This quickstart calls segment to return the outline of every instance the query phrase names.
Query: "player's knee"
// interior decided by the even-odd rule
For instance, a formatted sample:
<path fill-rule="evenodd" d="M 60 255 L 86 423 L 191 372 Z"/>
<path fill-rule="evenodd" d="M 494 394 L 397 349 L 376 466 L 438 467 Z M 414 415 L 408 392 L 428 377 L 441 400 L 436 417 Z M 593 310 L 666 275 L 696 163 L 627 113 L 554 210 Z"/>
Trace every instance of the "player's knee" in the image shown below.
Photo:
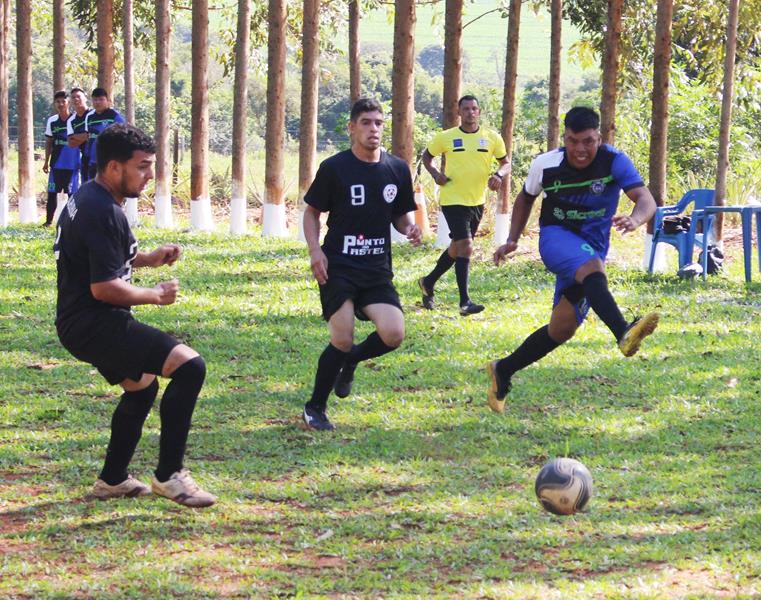
<path fill-rule="evenodd" d="M 185 384 L 196 386 L 200 389 L 205 379 L 206 373 L 206 367 L 204 359 L 199 355 L 189 359 L 172 372 L 169 376 L 172 380 L 177 380 L 181 381 Z"/>
<path fill-rule="evenodd" d="M 473 244 L 472 239 L 468 238 L 462 240 L 458 240 L 457 245 L 457 256 L 459 257 L 470 258 L 473 252 Z"/>
<path fill-rule="evenodd" d="M 352 350 L 353 344 L 353 334 L 342 334 L 338 335 L 334 334 L 331 338 L 331 345 L 343 352 L 348 352 Z"/>
<path fill-rule="evenodd" d="M 378 329 L 378 334 L 385 345 L 392 348 L 396 348 L 401 345 L 405 337 L 405 331 L 403 326 L 393 326 L 380 329 Z"/>
<path fill-rule="evenodd" d="M 578 327 L 575 323 L 562 323 L 560 324 L 551 324 L 548 332 L 550 337 L 559 344 L 565 343 L 573 337 Z"/>

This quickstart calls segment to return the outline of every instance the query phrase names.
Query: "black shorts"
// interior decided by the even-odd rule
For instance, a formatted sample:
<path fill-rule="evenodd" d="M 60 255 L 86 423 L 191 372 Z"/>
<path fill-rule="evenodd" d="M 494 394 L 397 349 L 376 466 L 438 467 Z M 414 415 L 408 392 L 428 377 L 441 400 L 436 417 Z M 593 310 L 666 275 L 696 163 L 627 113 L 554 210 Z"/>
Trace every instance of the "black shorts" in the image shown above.
<path fill-rule="evenodd" d="M 70 184 L 73 172 L 72 170 L 62 169 L 54 169 L 56 168 L 50 170 L 48 186 L 48 193 L 55 193 L 64 192 L 68 194 L 70 193 Z"/>
<path fill-rule="evenodd" d="M 319 286 L 323 317 L 328 322 L 333 314 L 339 310 L 346 300 L 353 300 L 356 316 L 359 320 L 369 320 L 361 308 L 371 304 L 390 304 L 402 310 L 398 294 L 390 279 L 386 278 L 372 280 L 362 277 L 353 276 L 351 272 L 345 271 L 329 271 L 327 283 Z"/>
<path fill-rule="evenodd" d="M 476 206 L 452 205 L 445 205 L 441 206 L 441 210 L 447 222 L 450 231 L 449 238 L 455 241 L 475 238 L 476 233 L 483 215 L 484 204 Z"/>
<path fill-rule="evenodd" d="M 59 337 L 64 347 L 75 357 L 94 366 L 109 383 L 115 385 L 126 379 L 137 381 L 146 373 L 161 375 L 163 366 L 168 356 L 174 347 L 180 344 L 173 336 L 137 321 L 127 311 L 109 311 L 98 317 L 95 326 L 96 335 L 90 335 L 91 331 L 77 335 L 76 327 L 70 328 L 63 337 L 59 332 Z"/>

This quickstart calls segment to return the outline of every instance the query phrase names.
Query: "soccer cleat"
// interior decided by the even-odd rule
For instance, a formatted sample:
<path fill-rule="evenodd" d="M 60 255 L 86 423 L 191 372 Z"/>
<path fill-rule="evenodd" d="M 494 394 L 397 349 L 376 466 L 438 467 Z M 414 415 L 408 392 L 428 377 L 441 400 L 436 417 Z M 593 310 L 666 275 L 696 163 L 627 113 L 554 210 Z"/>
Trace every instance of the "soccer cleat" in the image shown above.
<path fill-rule="evenodd" d="M 659 321 L 660 315 L 654 312 L 648 314 L 641 318 L 635 319 L 627 328 L 618 343 L 619 348 L 625 357 L 630 357 L 637 353 L 644 338 L 653 333 L 657 326 Z"/>
<path fill-rule="evenodd" d="M 473 303 L 470 299 L 467 303 L 460 306 L 460 315 L 465 316 L 476 314 L 481 312 L 485 309 L 484 305 Z"/>
<path fill-rule="evenodd" d="M 430 310 L 434 309 L 435 303 L 434 298 L 434 294 L 433 290 L 428 290 L 425 285 L 424 277 L 418 278 L 418 284 L 420 289 L 422 293 L 422 304 L 425 309 Z"/>
<path fill-rule="evenodd" d="M 187 469 L 183 469 L 172 474 L 168 480 L 164 482 L 160 482 L 154 477 L 151 483 L 151 488 L 154 493 L 167 498 L 184 506 L 191 507 L 207 507 L 213 505 L 216 501 L 216 497 L 200 488 L 193 479 Z"/>
<path fill-rule="evenodd" d="M 97 479 L 92 490 L 92 494 L 97 498 L 102 500 L 125 497 L 132 498 L 151 494 L 150 488 L 145 484 L 129 475 L 125 481 L 115 485 L 110 485 L 101 479 Z"/>
<path fill-rule="evenodd" d="M 334 425 L 329 420 L 325 412 L 305 407 L 303 413 L 303 420 L 308 430 L 309 429 L 319 431 L 331 431 L 335 429 Z"/>
<path fill-rule="evenodd" d="M 511 388 L 511 380 L 503 381 L 497 371 L 497 361 L 487 363 L 486 368 L 491 380 L 491 384 L 487 393 L 487 397 L 489 406 L 493 412 L 500 413 L 504 412 L 505 399 Z"/>
<path fill-rule="evenodd" d="M 351 393 L 355 370 L 358 365 L 347 363 L 344 364 L 337 377 L 333 388 L 337 397 L 341 398 L 345 398 Z"/>

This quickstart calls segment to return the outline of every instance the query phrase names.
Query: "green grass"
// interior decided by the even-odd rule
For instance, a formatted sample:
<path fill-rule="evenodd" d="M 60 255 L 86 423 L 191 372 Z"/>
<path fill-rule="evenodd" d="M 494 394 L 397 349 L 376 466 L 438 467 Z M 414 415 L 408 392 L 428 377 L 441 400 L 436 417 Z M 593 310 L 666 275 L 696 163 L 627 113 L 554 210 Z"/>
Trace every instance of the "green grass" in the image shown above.
<path fill-rule="evenodd" d="M 185 290 L 176 306 L 136 308 L 137 318 L 174 333 L 205 355 L 209 374 L 194 419 L 186 462 L 200 482 L 220 497 L 215 508 L 188 511 L 159 498 L 97 502 L 86 496 L 100 467 L 118 392 L 60 347 L 54 332 L 55 276 L 51 231 L 15 226 L 0 233 L 0 598 L 86 598 L 363 597 L 570 598 L 757 597 L 761 592 L 761 476 L 757 445 L 761 434 L 759 352 L 761 283 L 743 284 L 738 250 L 729 248 L 730 272 L 703 284 L 633 270 L 635 240 L 616 236 L 609 281 L 621 305 L 635 313 L 658 308 L 664 314 L 661 326 L 634 359 L 621 358 L 603 325 L 592 317 L 574 340 L 516 376 L 505 415 L 493 415 L 486 406 L 484 362 L 509 352 L 547 319 L 554 284 L 531 254 L 523 254 L 499 270 L 487 264 L 487 240 L 480 239 L 471 282 L 474 295 L 488 310 L 467 320 L 456 315 L 456 289 L 451 273 L 438 289 L 439 311 L 420 309 L 415 279 L 432 265 L 438 252 L 431 246 L 395 249 L 396 280 L 406 310 L 407 338 L 402 349 L 359 368 L 353 396 L 329 406 L 338 431 L 323 436 L 298 429 L 298 414 L 311 389 L 316 359 L 328 339 L 304 247 L 293 241 L 137 230 L 143 249 L 170 238 L 184 244 L 185 259 L 171 270 L 137 271 L 143 286 L 175 274 Z M 547 458 L 563 455 L 582 459 L 594 476 L 596 492 L 587 513 L 563 519 L 543 512 L 534 497 L 533 480 Z M 135 475 L 148 479 L 157 455 L 159 417 L 153 410 L 132 467 Z M 367 335 L 369 326 L 360 323 L 357 336 Z M 535 236 L 523 244 L 535 249 Z"/>

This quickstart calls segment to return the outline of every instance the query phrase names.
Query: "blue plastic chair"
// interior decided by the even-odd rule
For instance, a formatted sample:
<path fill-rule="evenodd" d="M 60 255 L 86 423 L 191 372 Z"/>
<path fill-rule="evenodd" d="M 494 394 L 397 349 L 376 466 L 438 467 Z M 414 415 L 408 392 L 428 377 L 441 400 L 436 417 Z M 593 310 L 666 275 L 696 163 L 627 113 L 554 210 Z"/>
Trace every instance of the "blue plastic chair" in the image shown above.
<path fill-rule="evenodd" d="M 713 216 L 706 215 L 706 219 L 702 219 L 704 208 L 713 204 L 715 193 L 713 189 L 694 189 L 686 192 L 676 205 L 665 207 L 658 207 L 655 214 L 652 244 L 649 262 L 648 271 L 652 273 L 657 245 L 659 243 L 666 243 L 675 247 L 679 255 L 679 269 L 691 263 L 695 243 L 704 250 L 713 219 Z M 666 216 L 682 215 L 692 203 L 694 206 L 690 226 L 687 231 L 676 233 L 667 233 L 663 231 L 663 221 Z M 698 221 L 705 221 L 702 234 L 697 232 Z"/>

